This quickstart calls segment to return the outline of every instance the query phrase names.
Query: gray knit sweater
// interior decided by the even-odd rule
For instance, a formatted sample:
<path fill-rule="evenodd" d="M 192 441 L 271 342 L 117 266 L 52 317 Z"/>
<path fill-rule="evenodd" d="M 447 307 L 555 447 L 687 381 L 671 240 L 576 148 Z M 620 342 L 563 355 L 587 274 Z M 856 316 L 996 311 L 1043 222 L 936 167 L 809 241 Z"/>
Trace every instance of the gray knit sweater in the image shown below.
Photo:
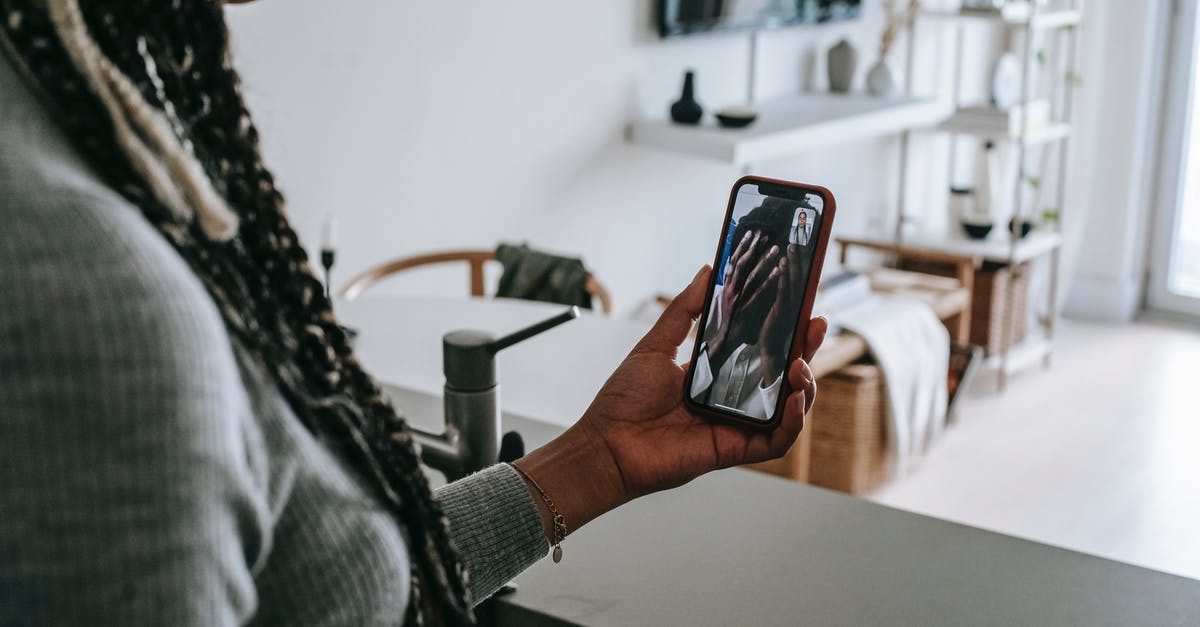
<path fill-rule="evenodd" d="M 130 204 L 96 178 L 0 52 L 0 624 L 225 625 L 249 623 L 299 625 L 367 625 L 400 623 L 407 601 L 409 571 L 404 532 L 349 467 L 303 427 L 264 372 L 234 346 L 211 299 L 183 261 Z M 459 549 L 464 554 L 475 599 L 481 599 L 544 555 L 548 547 L 534 503 L 519 476 L 508 466 L 498 466 L 438 490 Z"/>

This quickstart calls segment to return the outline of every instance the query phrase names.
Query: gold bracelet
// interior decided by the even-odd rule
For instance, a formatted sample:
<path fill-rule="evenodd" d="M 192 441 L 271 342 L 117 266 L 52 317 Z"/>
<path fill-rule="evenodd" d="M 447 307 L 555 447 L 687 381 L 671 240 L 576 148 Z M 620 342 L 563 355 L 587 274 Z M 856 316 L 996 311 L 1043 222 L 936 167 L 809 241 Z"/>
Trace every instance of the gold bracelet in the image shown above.
<path fill-rule="evenodd" d="M 512 461 L 508 464 L 530 483 L 538 492 L 552 515 L 553 538 L 552 545 L 552 556 L 553 562 L 557 563 L 561 561 L 562 557 L 561 543 L 567 534 L 567 529 L 564 518 L 551 498 L 531 476 Z"/>

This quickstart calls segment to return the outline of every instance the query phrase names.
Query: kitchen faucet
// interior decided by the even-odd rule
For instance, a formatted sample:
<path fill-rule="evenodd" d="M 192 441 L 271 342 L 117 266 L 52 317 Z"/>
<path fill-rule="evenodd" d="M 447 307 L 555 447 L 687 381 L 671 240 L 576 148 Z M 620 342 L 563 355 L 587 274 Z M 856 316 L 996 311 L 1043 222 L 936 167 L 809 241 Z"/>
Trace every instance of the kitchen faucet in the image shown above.
<path fill-rule="evenodd" d="M 573 306 L 561 314 L 499 338 L 483 331 L 469 330 L 452 331 L 443 335 L 444 403 L 445 432 L 436 434 L 413 428 L 416 439 L 421 445 L 421 457 L 425 464 L 443 473 L 447 481 L 451 482 L 501 461 L 511 461 L 523 455 L 524 445 L 516 431 L 505 434 L 502 448 L 501 443 L 502 430 L 495 357 L 497 352 L 578 317 L 580 308 Z"/>

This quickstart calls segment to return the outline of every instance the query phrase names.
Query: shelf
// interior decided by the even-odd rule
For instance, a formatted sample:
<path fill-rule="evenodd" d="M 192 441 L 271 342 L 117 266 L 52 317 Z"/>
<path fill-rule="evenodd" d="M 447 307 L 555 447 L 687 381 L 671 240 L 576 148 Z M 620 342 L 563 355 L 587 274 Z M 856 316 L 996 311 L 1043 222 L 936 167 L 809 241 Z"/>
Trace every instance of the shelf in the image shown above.
<path fill-rule="evenodd" d="M 772 159 L 797 155 L 819 147 L 902 132 L 906 130 L 938 124 L 951 114 L 950 106 L 937 100 L 896 97 L 879 98 L 858 94 L 848 95 L 813 93 L 766 102 L 759 106 L 760 116 L 753 125 L 742 129 L 726 129 L 709 122 L 696 126 L 682 125 L 663 119 L 637 121 L 630 126 L 630 140 L 633 144 L 722 161 L 741 166 Z"/>
<path fill-rule="evenodd" d="M 994 123 L 984 123 L 977 118 L 969 120 L 956 114 L 939 125 L 936 130 L 953 133 L 969 135 L 992 139 L 1007 139 L 1013 141 L 1020 141 L 1021 133 L 1006 122 L 1004 117 L 998 116 Z M 1050 123 L 1029 129 L 1025 136 L 1025 144 L 1030 145 L 1036 145 L 1065 139 L 1070 136 L 1071 128 L 1068 123 Z"/>
<path fill-rule="evenodd" d="M 1033 13 L 1029 5 L 1011 4 L 1005 11 L 945 11 L 933 10 L 919 12 L 920 17 L 932 19 L 963 21 L 986 21 L 1005 24 L 1010 27 L 1029 27 L 1034 30 L 1045 30 L 1067 28 L 1079 25 L 1082 21 L 1082 12 L 1074 9 L 1054 10 Z"/>
<path fill-rule="evenodd" d="M 1035 230 L 1017 244 L 1015 251 L 1011 251 L 1011 244 L 1003 232 L 983 240 L 974 240 L 953 234 L 906 234 L 899 241 L 893 236 L 874 236 L 838 237 L 837 241 L 851 245 L 889 252 L 895 252 L 901 249 L 957 257 L 970 258 L 980 262 L 987 261 L 1006 264 L 1010 262 L 1010 251 L 1014 253 L 1012 262 L 1023 263 L 1049 253 L 1061 246 L 1062 239 L 1060 234 L 1046 230 Z"/>

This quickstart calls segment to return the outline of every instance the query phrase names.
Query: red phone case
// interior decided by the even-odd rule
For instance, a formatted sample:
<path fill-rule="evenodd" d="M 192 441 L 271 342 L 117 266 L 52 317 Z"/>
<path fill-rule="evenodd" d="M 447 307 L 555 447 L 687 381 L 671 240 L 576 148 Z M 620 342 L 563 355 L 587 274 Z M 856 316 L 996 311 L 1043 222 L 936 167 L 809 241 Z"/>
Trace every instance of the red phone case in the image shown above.
<path fill-rule="evenodd" d="M 788 358 L 788 364 L 804 354 L 808 327 L 836 210 L 835 199 L 831 192 L 824 187 L 754 176 L 744 176 L 736 181 L 732 188 L 716 253 L 712 266 L 714 270 L 706 291 L 704 306 L 698 327 L 702 333 L 707 326 L 710 307 L 716 286 L 716 269 L 720 267 L 722 249 L 728 235 L 728 230 L 738 191 L 741 186 L 748 183 L 759 183 L 790 188 L 821 196 L 824 205 L 816 249 L 810 269 L 805 294 Z M 693 401 L 690 392 L 695 368 L 689 368 L 684 389 L 684 403 L 690 410 L 708 417 L 731 422 L 757 429 L 772 430 L 779 426 L 787 398 L 793 390 L 785 373 L 774 412 L 769 420 L 761 421 L 730 412 L 724 412 Z M 695 364 L 702 343 L 696 340 L 690 363 Z"/>

